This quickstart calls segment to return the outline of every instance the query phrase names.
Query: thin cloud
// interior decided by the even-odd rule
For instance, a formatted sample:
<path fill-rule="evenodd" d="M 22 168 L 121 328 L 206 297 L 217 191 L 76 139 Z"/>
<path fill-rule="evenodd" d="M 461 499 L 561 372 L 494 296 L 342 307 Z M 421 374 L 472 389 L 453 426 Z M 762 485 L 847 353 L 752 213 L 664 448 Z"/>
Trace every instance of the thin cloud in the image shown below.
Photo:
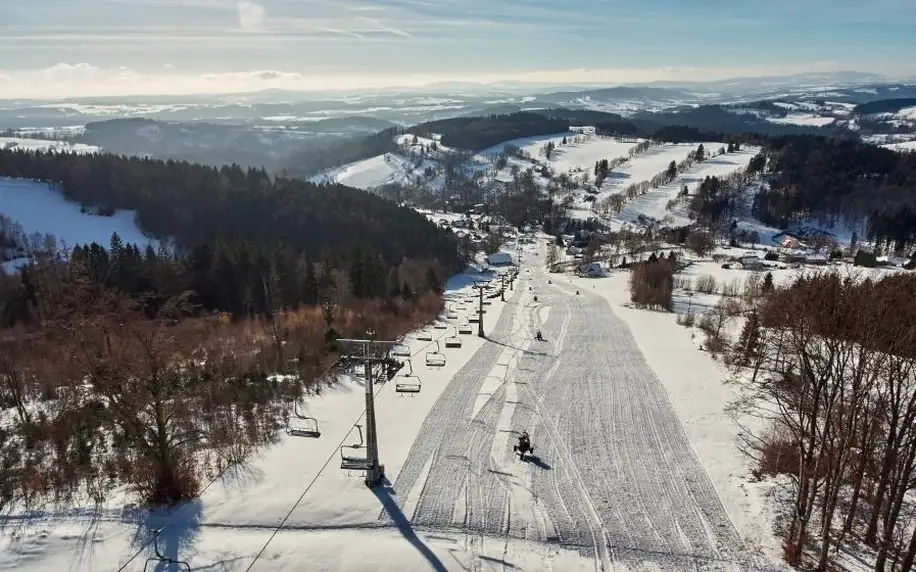
<path fill-rule="evenodd" d="M 359 17 L 358 20 L 362 21 L 374 27 L 376 30 L 390 33 L 394 35 L 406 38 L 412 38 L 413 35 L 402 29 L 387 25 L 376 19 L 363 17 Z"/>
<path fill-rule="evenodd" d="M 835 71 L 846 67 L 833 62 L 817 62 L 792 66 L 725 67 L 588 68 L 528 70 L 508 70 L 479 74 L 354 73 L 333 68 L 306 72 L 265 69 L 239 72 L 189 74 L 160 68 L 151 74 L 120 67 L 103 69 L 84 62 L 72 64 L 63 62 L 35 72 L 4 72 L 4 95 L 11 98 L 22 97 L 42 98 L 142 94 L 183 94 L 228 92 L 249 92 L 269 88 L 276 88 L 305 91 L 322 90 L 352 91 L 420 87 L 443 81 L 455 81 L 485 84 L 504 82 L 526 82 L 557 85 L 642 83 L 657 81 L 696 81 L 765 76 L 818 71 Z"/>
<path fill-rule="evenodd" d="M 237 2 L 237 12 L 238 22 L 241 29 L 247 31 L 262 31 L 266 12 L 262 5 L 246 0 L 241 0 Z"/>

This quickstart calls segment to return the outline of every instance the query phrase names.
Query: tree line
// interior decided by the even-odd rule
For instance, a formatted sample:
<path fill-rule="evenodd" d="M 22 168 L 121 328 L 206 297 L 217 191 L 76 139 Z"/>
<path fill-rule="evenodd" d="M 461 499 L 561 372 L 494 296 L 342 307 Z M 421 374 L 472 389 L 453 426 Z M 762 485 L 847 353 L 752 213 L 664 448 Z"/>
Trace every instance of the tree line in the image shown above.
<path fill-rule="evenodd" d="M 362 191 L 334 185 L 320 186 L 283 178 L 270 179 L 263 170 L 228 167 L 218 169 L 178 162 L 100 155 L 0 152 L 0 175 L 41 180 L 93 212 L 131 209 L 144 231 L 163 240 L 160 246 L 127 244 L 115 233 L 108 244 L 64 246 L 45 236 L 26 245 L 14 225 L 4 223 L 2 237 L 8 252 L 27 255 L 26 265 L 14 275 L 0 274 L 0 408 L 13 410 L 15 420 L 0 429 L 0 508 L 88 497 L 101 501 L 115 486 L 130 485 L 144 503 L 171 504 L 196 496 L 205 480 L 244 461 L 258 448 L 274 441 L 303 390 L 317 391 L 333 374 L 340 336 L 361 337 L 369 330 L 386 339 L 393 339 L 432 319 L 441 309 L 444 279 L 461 264 L 453 234 L 430 223 L 423 215 Z"/>
<path fill-rule="evenodd" d="M 276 243 L 312 260 L 325 256 L 334 256 L 346 259 L 360 244 L 370 245 L 387 264 L 396 265 L 404 258 L 439 262 L 451 271 L 460 265 L 453 235 L 433 224 L 423 215 L 374 195 L 340 185 L 319 185 L 282 177 L 271 178 L 263 169 L 243 169 L 235 165 L 216 168 L 181 162 L 109 155 L 0 151 L 0 176 L 42 181 L 60 189 L 66 199 L 98 212 L 135 211 L 137 225 L 151 237 L 176 243 L 182 249 L 215 244 L 221 239 L 235 246 L 246 242 L 258 244 Z"/>
<path fill-rule="evenodd" d="M 799 276 L 787 285 L 772 287 L 753 310 L 735 350 L 737 366 L 745 371 L 743 404 L 747 412 L 770 420 L 766 431 L 747 431 L 744 435 L 744 448 L 757 460 L 759 475 L 789 477 L 794 498 L 791 511 L 781 523 L 786 560 L 791 564 L 808 566 L 817 571 L 829 570 L 833 553 L 841 546 L 851 547 L 861 542 L 874 550 L 873 571 L 911 571 L 916 557 L 916 534 L 906 503 L 916 484 L 916 306 L 913 301 L 916 278 L 909 274 L 889 275 L 879 280 L 825 273 Z"/>

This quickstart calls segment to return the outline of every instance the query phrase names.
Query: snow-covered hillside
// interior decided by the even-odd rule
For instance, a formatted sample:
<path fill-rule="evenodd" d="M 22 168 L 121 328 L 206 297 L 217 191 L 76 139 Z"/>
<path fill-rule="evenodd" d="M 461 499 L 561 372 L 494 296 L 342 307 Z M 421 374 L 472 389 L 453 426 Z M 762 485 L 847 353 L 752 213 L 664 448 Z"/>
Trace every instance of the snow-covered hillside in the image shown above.
<path fill-rule="evenodd" d="M 366 190 L 390 184 L 408 185 L 422 180 L 428 175 L 434 172 L 438 165 L 434 162 L 429 160 L 408 158 L 400 154 L 389 153 L 348 164 L 312 177 L 310 181 L 317 183 L 336 183 Z"/>
<path fill-rule="evenodd" d="M 94 146 L 71 142 L 42 139 L 0 137 L 0 149 L 15 149 L 33 151 L 46 151 L 50 150 L 62 152 L 81 153 L 99 152 L 99 148 Z"/>
<path fill-rule="evenodd" d="M 142 246 L 154 242 L 140 231 L 134 221 L 134 212 L 120 211 L 111 216 L 99 216 L 82 212 L 79 205 L 67 201 L 59 191 L 44 183 L 16 179 L 0 178 L 0 213 L 19 225 L 27 239 L 34 240 L 36 236 L 52 235 L 57 239 L 58 246 L 84 244 L 95 242 L 107 247 L 113 232 L 117 232 L 125 243 L 134 243 Z M 9 271 L 19 266 L 22 261 L 10 261 L 3 266 Z"/>
<path fill-rule="evenodd" d="M 752 158 L 761 150 L 757 147 L 745 147 L 739 151 L 715 156 L 694 165 L 683 173 L 679 173 L 675 181 L 655 189 L 651 189 L 626 204 L 621 212 L 614 215 L 610 218 L 611 227 L 616 229 L 626 224 L 637 226 L 652 222 L 656 222 L 671 226 L 689 225 L 692 221 L 683 208 L 668 210 L 668 204 L 676 199 L 685 185 L 692 194 L 706 177 L 722 177 L 746 168 Z M 673 157 L 678 147 L 663 150 L 662 156 Z M 711 149 L 720 147 L 714 143 L 706 143 L 706 147 Z M 642 174 L 650 171 L 646 167 Z"/>

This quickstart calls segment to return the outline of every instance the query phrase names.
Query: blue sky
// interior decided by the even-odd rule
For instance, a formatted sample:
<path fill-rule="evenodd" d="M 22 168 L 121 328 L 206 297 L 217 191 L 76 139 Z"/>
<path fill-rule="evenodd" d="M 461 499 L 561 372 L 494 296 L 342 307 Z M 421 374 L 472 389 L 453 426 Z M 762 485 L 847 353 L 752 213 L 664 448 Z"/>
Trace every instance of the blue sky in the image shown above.
<path fill-rule="evenodd" d="M 193 91 L 193 81 L 241 81 L 246 78 L 277 82 L 321 79 L 330 86 L 336 78 L 355 84 L 361 76 L 380 83 L 411 77 L 417 81 L 543 77 L 625 82 L 695 74 L 697 80 L 728 76 L 834 69 L 916 74 L 916 11 L 909 0 L 569 0 L 0 0 L 0 97 L 8 93 L 83 85 L 160 83 L 169 81 Z"/>

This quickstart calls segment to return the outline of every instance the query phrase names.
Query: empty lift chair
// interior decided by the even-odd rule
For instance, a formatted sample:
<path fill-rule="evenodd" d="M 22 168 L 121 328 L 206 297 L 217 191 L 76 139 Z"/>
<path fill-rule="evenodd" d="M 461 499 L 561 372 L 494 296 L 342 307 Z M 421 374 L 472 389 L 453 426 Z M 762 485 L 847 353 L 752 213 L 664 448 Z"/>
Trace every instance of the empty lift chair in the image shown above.
<path fill-rule="evenodd" d="M 436 351 L 427 351 L 425 358 L 427 366 L 434 367 L 441 367 L 446 365 L 446 358 L 445 354 L 441 352 L 441 349 L 438 341 L 436 341 Z"/>
<path fill-rule="evenodd" d="M 155 531 L 153 540 L 154 556 L 148 558 L 144 566 L 144 572 L 147 572 L 151 563 L 155 563 L 153 569 L 158 568 L 161 564 L 165 564 L 171 569 L 186 570 L 184 571 L 191 572 L 191 568 L 188 562 L 175 560 L 162 554 L 158 544 L 160 535 L 164 527 Z"/>
<path fill-rule="evenodd" d="M 369 459 L 366 456 L 363 434 L 361 425 L 355 425 L 354 427 L 358 432 L 359 441 L 353 444 L 341 446 L 339 450 L 341 458 L 341 469 L 349 471 L 352 470 L 367 470 L 371 468 Z"/>
<path fill-rule="evenodd" d="M 467 320 L 463 320 L 461 324 L 459 324 L 458 329 L 459 334 L 472 334 L 473 330 L 469 320 L 465 319 Z"/>
<path fill-rule="evenodd" d="M 432 338 L 432 333 L 427 330 L 421 330 L 421 331 L 417 333 L 417 339 L 421 341 L 432 341 L 433 337 Z"/>
<path fill-rule="evenodd" d="M 401 343 L 393 346 L 390 352 L 392 356 L 401 357 L 411 357 L 411 351 L 408 345 Z"/>
<path fill-rule="evenodd" d="M 321 435 L 317 418 L 304 415 L 299 409 L 299 401 L 293 402 L 293 413 L 287 424 L 287 434 L 294 436 L 298 436 L 314 438 L 319 438 Z"/>
<path fill-rule="evenodd" d="M 415 394 L 420 392 L 422 386 L 421 381 L 418 375 L 414 374 L 412 367 L 412 363 L 409 359 L 407 362 L 407 366 L 409 370 L 405 375 L 396 378 L 395 391 L 400 394 Z"/>
<path fill-rule="evenodd" d="M 452 337 L 446 338 L 445 343 L 445 348 L 461 348 L 462 344 L 461 339 L 456 328 Z"/>

